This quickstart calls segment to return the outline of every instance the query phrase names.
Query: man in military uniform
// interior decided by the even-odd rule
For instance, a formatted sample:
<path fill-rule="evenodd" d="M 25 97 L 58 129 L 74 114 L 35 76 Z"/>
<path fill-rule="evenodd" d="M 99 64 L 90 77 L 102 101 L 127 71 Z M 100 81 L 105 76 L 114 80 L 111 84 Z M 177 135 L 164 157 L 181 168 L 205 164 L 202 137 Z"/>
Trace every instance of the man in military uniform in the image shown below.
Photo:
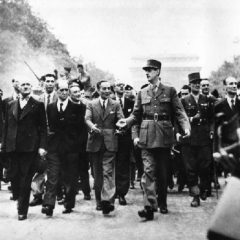
<path fill-rule="evenodd" d="M 173 122 L 176 120 L 183 130 L 186 136 L 190 135 L 190 125 L 185 112 L 174 88 L 162 84 L 159 77 L 161 68 L 161 62 L 152 59 L 147 61 L 147 65 L 142 68 L 146 73 L 149 85 L 139 91 L 135 104 L 133 112 L 129 118 L 118 121 L 117 126 L 122 127 L 128 126 L 129 127 L 134 123 L 140 123 L 140 128 L 136 128 L 133 134 L 134 144 L 139 146 L 142 151 L 142 156 L 144 167 L 144 173 L 141 180 L 144 193 L 144 209 L 138 212 L 139 216 L 148 220 L 152 220 L 154 216 L 154 212 L 159 207 L 162 214 L 168 213 L 167 204 L 168 168 L 169 168 L 170 150 L 174 141 Z M 156 186 L 157 184 L 158 198 L 156 195 Z"/>
<path fill-rule="evenodd" d="M 191 87 L 191 93 L 182 99 L 182 103 L 191 123 L 191 135 L 189 139 L 185 139 L 182 143 L 182 151 L 183 157 L 187 172 L 188 183 L 190 190 L 190 195 L 194 197 L 191 203 L 191 207 L 198 207 L 200 204 L 200 196 L 202 200 L 206 200 L 207 196 L 207 190 L 209 189 L 210 181 L 210 166 L 212 158 L 211 157 L 211 149 L 212 147 L 211 140 L 213 136 L 213 119 L 214 121 L 213 106 L 207 96 L 200 94 L 200 83 L 201 81 L 200 74 L 197 72 L 188 75 L 190 87 Z M 198 178 L 200 178 L 200 189 L 199 185 Z"/>

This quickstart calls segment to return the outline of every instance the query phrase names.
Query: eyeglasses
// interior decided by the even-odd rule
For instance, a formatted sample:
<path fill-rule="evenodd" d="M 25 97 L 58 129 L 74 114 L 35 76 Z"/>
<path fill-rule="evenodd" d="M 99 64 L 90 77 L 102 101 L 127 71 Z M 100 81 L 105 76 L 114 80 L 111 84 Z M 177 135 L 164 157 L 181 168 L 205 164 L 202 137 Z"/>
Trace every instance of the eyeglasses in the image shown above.
<path fill-rule="evenodd" d="M 64 89 L 59 89 L 60 92 L 67 91 L 69 90 L 66 88 L 62 88 Z"/>

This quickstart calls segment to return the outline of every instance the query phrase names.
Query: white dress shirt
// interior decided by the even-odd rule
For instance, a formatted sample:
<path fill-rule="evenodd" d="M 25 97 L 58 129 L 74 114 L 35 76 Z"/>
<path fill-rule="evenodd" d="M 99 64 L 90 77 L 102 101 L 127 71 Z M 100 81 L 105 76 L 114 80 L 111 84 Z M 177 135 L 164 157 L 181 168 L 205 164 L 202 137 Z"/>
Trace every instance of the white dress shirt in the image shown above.
<path fill-rule="evenodd" d="M 124 94 L 121 98 L 122 104 L 124 109 L 124 99 L 125 101 Z M 116 101 L 119 103 L 120 103 L 120 99 L 117 95 L 116 97 Z"/>
<path fill-rule="evenodd" d="M 20 108 L 23 109 L 26 105 L 27 104 L 30 97 L 29 95 L 28 97 L 22 98 L 21 96 L 19 100 Z"/>
<path fill-rule="evenodd" d="M 234 106 L 236 103 L 236 95 L 234 98 L 230 98 L 227 94 L 226 98 L 229 105 L 232 110 L 232 99 L 233 101 Z"/>
<path fill-rule="evenodd" d="M 104 98 L 103 100 L 100 96 L 99 100 L 100 98 L 100 103 L 102 107 L 103 107 Z M 109 99 L 105 99 L 105 110 L 107 108 L 108 100 Z"/>
<path fill-rule="evenodd" d="M 68 98 L 64 101 L 60 101 L 62 100 L 58 99 L 57 104 L 58 111 L 60 112 L 60 105 L 62 102 L 62 105 L 63 103 L 62 108 L 64 112 L 66 108 L 68 103 Z"/>

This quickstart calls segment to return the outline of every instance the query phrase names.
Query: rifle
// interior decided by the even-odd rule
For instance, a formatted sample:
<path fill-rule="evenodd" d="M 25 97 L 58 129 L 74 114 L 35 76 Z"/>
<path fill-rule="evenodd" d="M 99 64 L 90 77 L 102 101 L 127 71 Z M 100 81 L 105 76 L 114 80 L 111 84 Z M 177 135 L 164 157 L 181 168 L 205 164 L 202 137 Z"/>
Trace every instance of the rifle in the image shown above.
<path fill-rule="evenodd" d="M 25 64 L 34 75 L 37 79 L 39 82 L 40 80 L 40 79 L 33 70 L 30 66 L 25 60 L 24 62 Z"/>

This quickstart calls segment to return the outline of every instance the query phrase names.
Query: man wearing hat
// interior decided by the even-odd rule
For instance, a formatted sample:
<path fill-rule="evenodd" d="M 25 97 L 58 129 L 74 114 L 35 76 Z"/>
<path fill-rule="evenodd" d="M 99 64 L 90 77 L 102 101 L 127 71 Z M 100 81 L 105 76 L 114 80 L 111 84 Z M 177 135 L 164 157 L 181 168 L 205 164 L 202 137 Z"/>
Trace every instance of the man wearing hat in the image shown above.
<path fill-rule="evenodd" d="M 142 151 L 142 156 L 144 168 L 144 172 L 141 181 L 144 193 L 144 209 L 138 212 L 139 216 L 148 220 L 152 220 L 154 216 L 154 213 L 159 207 L 162 214 L 168 214 L 167 203 L 168 169 L 169 169 L 170 151 L 174 141 L 173 122 L 177 122 L 186 136 L 190 135 L 190 125 L 188 119 L 181 103 L 177 95 L 175 88 L 168 86 L 162 84 L 160 78 L 161 62 L 152 59 L 147 61 L 147 63 L 143 68 L 146 74 L 149 84 L 148 86 L 140 90 L 138 93 L 133 112 L 130 116 L 117 122 L 117 126 L 122 127 L 128 126 L 129 127 L 135 123 L 140 125 L 135 127 L 133 133 L 134 144 L 139 146 Z M 158 194 L 156 194 L 156 185 Z"/>
<path fill-rule="evenodd" d="M 212 147 L 211 140 L 213 137 L 213 127 L 214 117 L 213 106 L 210 101 L 208 97 L 200 93 L 200 84 L 201 80 L 199 72 L 195 72 L 188 75 L 190 87 L 191 87 L 191 93 L 182 99 L 182 103 L 189 119 L 191 126 L 191 134 L 189 138 L 182 140 L 182 152 L 183 158 L 186 168 L 189 188 L 190 194 L 193 198 L 191 203 L 191 207 L 198 207 L 200 204 L 200 198 L 205 201 L 207 197 L 207 192 L 211 183 L 210 172 L 211 161 L 212 161 L 211 155 L 211 151 Z M 177 133 L 177 139 L 179 141 L 181 132 Z M 200 177 L 200 185 L 198 180 Z"/>

